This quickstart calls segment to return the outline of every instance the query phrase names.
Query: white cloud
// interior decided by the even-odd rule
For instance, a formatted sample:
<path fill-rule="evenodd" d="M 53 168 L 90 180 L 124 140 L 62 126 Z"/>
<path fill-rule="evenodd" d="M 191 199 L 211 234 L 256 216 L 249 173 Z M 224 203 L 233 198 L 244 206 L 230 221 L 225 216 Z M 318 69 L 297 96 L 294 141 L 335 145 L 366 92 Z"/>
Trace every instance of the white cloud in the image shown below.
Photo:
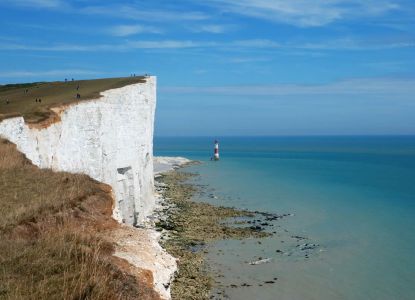
<path fill-rule="evenodd" d="M 28 71 L 24 70 L 16 71 L 1 71 L 0 73 L 0 77 L 4 78 L 27 77 L 47 77 L 60 76 L 93 75 L 97 75 L 101 74 L 100 72 L 89 70 L 76 69 L 72 69 L 64 70 L 60 69 L 58 70 L 36 71 Z"/>
<path fill-rule="evenodd" d="M 77 45 L 63 44 L 46 46 L 30 45 L 21 44 L 15 43 L 10 43 L 6 44 L 0 44 L 0 50 L 10 50 L 33 51 L 58 51 L 56 52 L 65 51 L 73 52 L 78 51 L 93 51 L 93 49 L 97 50 L 104 50 L 107 45 Z"/>
<path fill-rule="evenodd" d="M 415 79 L 401 79 L 379 78 L 368 78 L 366 79 L 354 79 L 341 81 L 327 84 L 319 85 L 280 84 L 268 85 L 263 85 L 223 86 L 195 87 L 189 86 L 167 87 L 161 87 L 160 91 L 164 93 L 175 94 L 202 94 L 221 95 L 254 96 L 277 96 L 300 95 L 357 95 L 361 94 L 386 95 L 399 95 L 397 94 L 411 95 L 415 94 Z"/>
<path fill-rule="evenodd" d="M 139 49 L 172 49 L 189 48 L 202 47 L 207 46 L 207 44 L 195 42 L 194 41 L 178 40 L 164 40 L 162 41 L 139 41 L 131 42 L 126 45 L 126 47 L 130 48 Z"/>
<path fill-rule="evenodd" d="M 75 44 L 35 45 L 20 44 L 16 42 L 0 42 L 0 51 L 5 50 L 38 51 L 60 51 L 75 52 L 88 51 L 92 52 L 105 51 L 113 52 L 120 51 L 125 51 L 137 49 L 173 49 L 196 48 L 213 48 L 218 50 L 231 51 L 241 49 L 262 49 L 273 50 L 277 49 L 290 51 L 297 50 L 309 51 L 311 56 L 317 50 L 332 50 L 330 51 L 341 50 L 357 51 L 402 48 L 415 48 L 415 40 L 411 38 L 390 40 L 389 39 L 373 41 L 363 40 L 357 40 L 350 38 L 344 39 L 336 39 L 318 42 L 282 43 L 266 39 L 254 39 L 227 41 L 214 41 L 178 40 L 139 40 L 110 44 L 87 44 L 83 45 Z M 134 30 L 129 29 L 123 32 L 118 32 L 118 34 L 123 34 L 124 36 Z"/>
<path fill-rule="evenodd" d="M 323 26 L 339 20 L 360 17 L 373 17 L 385 14 L 390 11 L 398 9 L 399 5 L 389 0 L 294 0 L 208 0 L 204 2 L 223 11 L 267 20 L 270 21 L 284 23 L 302 27 Z"/>
<path fill-rule="evenodd" d="M 389 39 L 385 37 L 379 40 L 373 40 L 367 39 L 365 40 L 348 37 L 350 38 L 341 38 L 322 41 L 311 42 L 307 42 L 295 44 L 287 44 L 286 48 L 292 48 L 314 50 L 376 50 L 383 49 L 406 48 L 415 47 L 415 39 L 411 38 L 395 39 Z"/>
<path fill-rule="evenodd" d="M 181 40 L 140 40 L 136 41 L 131 41 L 119 44 L 103 44 L 87 45 L 63 44 L 44 46 L 27 45 L 15 43 L 0 43 L 0 50 L 44 51 L 67 51 L 71 52 L 82 51 L 123 51 L 137 49 L 171 49 L 194 48 L 230 47 L 255 48 L 272 47 L 276 47 L 279 45 L 274 42 L 266 40 L 242 40 L 227 42 L 203 41 Z"/>
<path fill-rule="evenodd" d="M 133 25 L 118 25 L 120 26 L 115 26 L 109 29 L 108 31 L 111 35 L 116 36 L 122 37 L 145 33 L 153 33 L 157 34 L 161 33 L 161 30 L 151 26 Z"/>
<path fill-rule="evenodd" d="M 194 28 L 193 27 L 193 31 L 198 32 L 205 32 L 209 33 L 218 34 L 224 33 L 227 31 L 227 27 L 223 25 L 202 25 L 202 26 Z"/>
<path fill-rule="evenodd" d="M 209 18 L 209 16 L 203 13 L 195 11 L 180 11 L 166 10 L 146 9 L 139 7 L 127 5 L 115 5 L 113 6 L 90 6 L 80 9 L 80 12 L 85 14 L 92 15 L 99 15 L 124 19 L 128 19 L 145 21 L 150 22 L 159 22 L 161 23 L 169 21 L 193 21 L 204 20 Z"/>
<path fill-rule="evenodd" d="M 40 8 L 59 9 L 67 13 L 105 16 L 111 18 L 131 20 L 137 20 L 155 23 L 162 23 L 178 21 L 197 21 L 209 19 L 211 16 L 199 11 L 191 11 L 184 9 L 181 7 L 171 8 L 171 7 L 164 9 L 164 7 L 153 9 L 151 5 L 146 5 L 148 6 L 121 3 L 104 5 L 90 5 L 90 2 L 81 0 L 77 0 L 75 3 L 67 0 L 0 0 L 0 4 L 12 5 L 17 6 L 35 8 Z"/>
<path fill-rule="evenodd" d="M 281 44 L 277 42 L 271 40 L 265 39 L 251 39 L 247 40 L 240 40 L 234 41 L 230 43 L 230 46 L 236 47 L 257 48 L 280 48 Z"/>
<path fill-rule="evenodd" d="M 34 51 L 78 52 L 85 52 L 108 51 L 112 52 L 133 50 L 136 49 L 179 49 L 186 48 L 209 47 L 216 45 L 215 43 L 203 42 L 198 42 L 187 40 L 165 40 L 153 41 L 141 40 L 139 41 L 131 41 L 119 44 L 104 44 L 86 45 L 64 44 L 45 46 L 36 46 L 20 44 L 0 44 L 0 50 L 11 50 Z"/>
<path fill-rule="evenodd" d="M 358 18 L 365 20 L 382 16 L 394 10 L 403 10 L 407 7 L 402 4 L 402 0 L 397 1 L 391 0 L 205 0 L 203 4 L 215 8 L 221 13 L 232 13 L 270 21 L 289 24 L 300 27 L 324 26 L 333 22 Z M 2 0 L 1 2 L 12 5 L 46 8 L 64 8 L 67 12 L 94 15 L 98 15 L 122 19 L 126 19 L 164 23 L 174 21 L 198 21 L 211 19 L 213 15 L 204 12 L 184 9 L 178 5 L 166 5 L 160 6 L 148 4 L 132 4 L 124 3 L 96 5 L 89 5 L 89 1 L 76 1 L 76 6 L 65 0 Z M 206 32 L 217 33 L 223 33 L 226 28 L 222 25 L 205 25 L 198 29 Z M 198 5 L 202 4 L 196 1 Z"/>
<path fill-rule="evenodd" d="M 11 4 L 21 6 L 26 6 L 38 8 L 57 8 L 61 7 L 66 6 L 65 2 L 60 0 L 5 0 L 2 2 L 9 4 Z"/>

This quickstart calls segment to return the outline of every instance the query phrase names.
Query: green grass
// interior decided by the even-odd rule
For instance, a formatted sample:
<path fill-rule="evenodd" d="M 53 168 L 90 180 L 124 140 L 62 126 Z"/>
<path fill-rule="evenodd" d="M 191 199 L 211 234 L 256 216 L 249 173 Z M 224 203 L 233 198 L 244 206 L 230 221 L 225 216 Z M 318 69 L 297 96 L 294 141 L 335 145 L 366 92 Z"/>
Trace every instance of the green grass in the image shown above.
<path fill-rule="evenodd" d="M 34 82 L 32 83 L 26 83 L 12 84 L 0 85 L 0 92 L 22 88 L 30 88 L 36 86 L 40 84 L 47 83 L 45 82 Z"/>
<path fill-rule="evenodd" d="M 67 104 L 89 99 L 94 99 L 100 97 L 100 92 L 111 89 L 123 87 L 132 84 L 145 82 L 145 77 L 138 77 L 112 78 L 89 80 L 80 80 L 64 82 L 44 82 L 4 85 L 0 86 L 0 120 L 16 116 L 24 116 L 26 123 L 37 123 L 48 119 L 52 114 L 50 108 L 63 104 Z M 41 103 L 34 100 L 41 98 Z M 78 92 L 82 98 L 77 99 Z M 79 90 L 76 89 L 79 85 Z"/>

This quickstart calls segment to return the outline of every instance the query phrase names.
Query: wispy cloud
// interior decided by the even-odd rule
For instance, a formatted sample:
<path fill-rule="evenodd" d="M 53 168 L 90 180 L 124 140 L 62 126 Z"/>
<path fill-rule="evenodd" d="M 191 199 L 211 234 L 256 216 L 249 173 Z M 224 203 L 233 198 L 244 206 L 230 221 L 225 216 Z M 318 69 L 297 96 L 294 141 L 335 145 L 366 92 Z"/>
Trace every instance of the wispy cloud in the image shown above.
<path fill-rule="evenodd" d="M 272 85 L 261 85 L 221 86 L 217 86 L 201 87 L 189 86 L 161 87 L 160 91 L 164 93 L 173 94 L 199 94 L 247 96 L 276 96 L 299 95 L 360 95 L 365 94 L 386 95 L 399 95 L 397 94 L 412 95 L 415 93 L 415 79 L 370 78 L 365 79 L 355 79 L 342 81 L 321 85 L 278 84 Z"/>
<path fill-rule="evenodd" d="M 184 40 L 185 41 L 179 40 L 165 40 L 161 41 L 139 41 L 131 42 L 125 45 L 127 48 L 142 49 L 173 49 L 188 48 L 205 47 L 209 46 L 208 43 L 198 42 L 193 41 L 189 40 L 188 41 Z"/>
<path fill-rule="evenodd" d="M 65 2 L 61 0 L 3 0 L 2 2 L 6 4 L 10 4 L 18 6 L 25 6 L 39 8 L 58 8 L 62 7 L 67 6 Z"/>
<path fill-rule="evenodd" d="M 140 40 L 136 41 L 131 41 L 119 44 L 100 44 L 88 45 L 66 44 L 49 45 L 45 46 L 29 45 L 14 43 L 0 43 L 0 50 L 44 51 L 66 51 L 70 52 L 85 51 L 124 51 L 138 49 L 172 49 L 195 48 L 229 47 L 242 47 L 246 48 L 259 47 L 276 47 L 278 44 L 271 41 L 261 40 L 240 40 L 228 42 L 202 41 L 184 40 Z"/>
<path fill-rule="evenodd" d="M 140 7 L 129 5 L 120 5 L 106 6 L 88 6 L 81 9 L 78 11 L 84 14 L 93 15 L 98 15 L 118 18 L 123 19 L 128 19 L 144 21 L 151 22 L 158 22 L 162 23 L 172 21 L 194 21 L 205 20 L 210 17 L 206 14 L 201 12 L 195 11 L 171 10 L 145 9 Z"/>
<path fill-rule="evenodd" d="M 194 26 L 190 29 L 194 32 L 205 32 L 215 34 L 221 34 L 226 32 L 229 31 L 229 26 L 216 24 L 208 24 L 199 26 Z"/>
<path fill-rule="evenodd" d="M 385 49 L 404 48 L 408 48 L 415 47 L 415 39 L 411 37 L 407 38 L 394 38 L 390 39 L 386 37 L 376 40 L 372 39 L 368 39 L 354 38 L 349 37 L 345 38 L 334 38 L 329 40 L 315 41 L 310 42 L 296 43 L 286 44 L 286 47 L 296 48 L 300 49 L 317 50 L 376 50 Z"/>
<path fill-rule="evenodd" d="M 281 44 L 275 41 L 267 39 L 251 39 L 247 40 L 242 40 L 232 41 L 231 46 L 239 47 L 258 48 L 280 48 Z"/>
<path fill-rule="evenodd" d="M 364 0 L 366 1 L 357 0 L 295 0 L 206 0 L 205 3 L 213 6 L 225 12 L 233 13 L 275 22 L 285 23 L 301 27 L 323 26 L 339 20 L 360 17 L 372 17 L 381 15 L 396 9 L 400 8 L 396 1 L 386 0 Z"/>
<path fill-rule="evenodd" d="M 113 52 L 120 51 L 126 51 L 138 49 L 173 49 L 196 48 L 204 48 L 209 49 L 213 48 L 218 50 L 231 51 L 239 49 L 248 49 L 285 50 L 322 51 L 327 50 L 331 51 L 342 50 L 356 51 L 375 50 L 402 48 L 415 48 L 415 39 L 409 38 L 407 39 L 379 40 L 371 41 L 346 38 L 344 39 L 335 39 L 323 41 L 290 43 L 280 43 L 276 41 L 267 39 L 253 39 L 226 41 L 217 41 L 213 40 L 209 41 L 189 40 L 134 40 L 121 43 L 103 44 L 66 44 L 44 45 L 30 45 L 13 42 L 0 42 L 0 51 L 9 50 L 32 51 L 58 51 L 77 52 L 88 51 L 92 52 L 105 51 Z M 128 29 L 115 32 L 120 36 L 126 36 L 133 33 L 136 29 L 126 28 Z"/>
<path fill-rule="evenodd" d="M 41 46 L 28 45 L 12 43 L 6 44 L 0 44 L 0 50 L 40 51 L 63 52 L 90 52 L 105 51 L 112 52 L 125 51 L 139 49 L 180 49 L 187 48 L 210 47 L 214 46 L 216 43 L 202 42 L 197 42 L 189 40 L 169 40 L 149 41 L 142 40 L 138 41 L 130 41 L 125 43 L 115 44 L 92 44 L 86 45 L 64 44 Z"/>
<path fill-rule="evenodd" d="M 37 45 L 30 45 L 14 43 L 2 43 L 0 46 L 0 50 L 8 50 L 31 51 L 58 51 L 56 52 L 65 51 L 71 52 L 84 51 L 93 51 L 94 48 L 96 48 L 96 51 L 105 50 L 110 45 L 83 45 L 67 44 L 49 45 L 45 46 Z"/>
<path fill-rule="evenodd" d="M 118 19 L 131 20 L 137 20 L 154 23 L 162 23 L 178 21 L 197 21 L 209 19 L 211 16 L 203 12 L 197 11 L 184 10 L 183 8 L 174 8 L 164 5 L 165 6 L 151 5 L 133 4 L 122 2 L 115 4 L 90 5 L 89 1 L 76 1 L 76 6 L 74 2 L 63 0 L 1 0 L 0 5 L 2 4 L 15 6 L 35 8 L 58 9 L 66 13 L 77 14 L 82 14 L 94 16 L 101 16 Z"/>
<path fill-rule="evenodd" d="M 108 30 L 109 34 L 113 35 L 114 36 L 122 37 L 146 33 L 144 34 L 151 33 L 158 34 L 162 33 L 162 31 L 156 27 L 139 25 L 120 25 L 112 27 Z"/>
<path fill-rule="evenodd" d="M 1 71 L 0 74 L 0 78 L 9 78 L 32 77 L 43 77 L 64 76 L 69 76 L 92 75 L 98 75 L 102 73 L 100 72 L 95 71 L 91 70 L 75 69 L 60 69 L 58 70 L 35 71 L 18 70 L 20 71 Z"/>

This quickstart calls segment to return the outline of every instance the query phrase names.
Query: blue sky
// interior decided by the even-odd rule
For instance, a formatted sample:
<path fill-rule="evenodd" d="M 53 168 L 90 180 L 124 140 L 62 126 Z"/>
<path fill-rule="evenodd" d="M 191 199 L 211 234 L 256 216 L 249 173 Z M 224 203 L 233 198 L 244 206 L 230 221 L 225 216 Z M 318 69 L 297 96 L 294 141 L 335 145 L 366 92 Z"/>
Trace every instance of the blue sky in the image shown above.
<path fill-rule="evenodd" d="M 415 0 L 224 0 L 131 1 L 41 0 L 0 0 L 0 83 L 60 80 L 66 77 L 93 78 L 149 73 L 158 76 L 158 102 L 156 128 L 156 135 L 290 135 L 415 134 Z"/>

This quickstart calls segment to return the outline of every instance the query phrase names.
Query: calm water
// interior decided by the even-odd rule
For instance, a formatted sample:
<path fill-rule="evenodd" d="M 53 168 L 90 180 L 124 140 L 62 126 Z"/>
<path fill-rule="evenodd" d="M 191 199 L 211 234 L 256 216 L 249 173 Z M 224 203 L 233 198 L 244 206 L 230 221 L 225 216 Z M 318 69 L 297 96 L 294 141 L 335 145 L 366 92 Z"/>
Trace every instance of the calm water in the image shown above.
<path fill-rule="evenodd" d="M 217 290 L 234 299 L 415 299 L 415 137 L 288 137 L 280 138 L 224 137 L 220 140 L 221 162 L 210 162 L 213 138 L 155 138 L 155 155 L 182 156 L 203 161 L 202 165 L 189 168 L 202 175 L 196 182 L 208 186 L 202 196 L 203 200 L 218 204 L 278 213 L 291 213 L 295 215 L 273 223 L 276 236 L 260 241 L 222 241 L 209 248 L 209 262 L 213 270 L 225 276 L 217 279 Z M 268 264 L 252 265 L 246 263 L 261 258 L 272 258 Z M 300 249 L 303 243 L 318 244 L 314 249 L 304 251 Z M 295 234 L 308 239 L 300 241 L 294 239 Z M 270 285 L 263 282 L 271 280 L 276 282 Z M 251 286 L 240 287 L 243 282 Z"/>

